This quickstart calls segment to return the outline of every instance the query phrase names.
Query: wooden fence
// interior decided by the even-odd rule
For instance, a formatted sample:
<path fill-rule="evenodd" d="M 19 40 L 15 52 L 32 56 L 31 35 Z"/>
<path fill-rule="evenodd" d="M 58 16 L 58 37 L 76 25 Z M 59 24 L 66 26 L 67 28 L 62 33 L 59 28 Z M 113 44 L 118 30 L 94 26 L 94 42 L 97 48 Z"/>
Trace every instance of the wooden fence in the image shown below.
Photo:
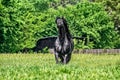
<path fill-rule="evenodd" d="M 120 54 L 120 49 L 82 49 L 78 50 L 74 50 L 73 53 L 80 54 Z M 51 53 L 54 53 L 54 50 L 53 49 L 49 49 L 50 54 Z"/>
<path fill-rule="evenodd" d="M 96 54 L 104 54 L 102 53 L 111 54 L 120 54 L 120 49 L 81 49 L 79 50 L 74 50 L 73 53 L 78 53 L 89 54 L 93 54 L 91 53 Z"/>

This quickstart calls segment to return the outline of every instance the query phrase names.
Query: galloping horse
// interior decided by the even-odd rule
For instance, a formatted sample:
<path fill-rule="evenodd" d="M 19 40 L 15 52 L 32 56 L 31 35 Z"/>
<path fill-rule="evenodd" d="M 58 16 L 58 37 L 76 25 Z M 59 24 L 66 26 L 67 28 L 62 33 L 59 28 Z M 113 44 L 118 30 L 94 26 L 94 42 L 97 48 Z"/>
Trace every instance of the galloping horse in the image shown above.
<path fill-rule="evenodd" d="M 62 17 L 63 18 L 57 17 L 55 22 L 56 22 L 58 30 L 58 36 L 55 42 L 54 48 L 55 56 L 56 63 L 60 63 L 58 62 L 65 64 L 66 64 L 70 61 L 71 57 L 71 54 L 73 50 L 74 46 L 74 45 L 70 32 L 68 28 L 67 21 Z"/>

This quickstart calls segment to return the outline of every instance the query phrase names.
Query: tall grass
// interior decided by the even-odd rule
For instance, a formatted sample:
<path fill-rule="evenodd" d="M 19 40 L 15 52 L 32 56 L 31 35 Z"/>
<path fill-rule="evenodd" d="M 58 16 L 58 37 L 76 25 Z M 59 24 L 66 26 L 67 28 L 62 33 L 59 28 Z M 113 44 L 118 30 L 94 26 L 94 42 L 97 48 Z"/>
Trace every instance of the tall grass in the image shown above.
<path fill-rule="evenodd" d="M 120 80 L 120 55 L 103 55 L 85 54 L 73 54 L 70 63 L 66 65 L 59 64 L 55 64 L 54 55 L 52 54 L 0 54 L 0 80 Z"/>

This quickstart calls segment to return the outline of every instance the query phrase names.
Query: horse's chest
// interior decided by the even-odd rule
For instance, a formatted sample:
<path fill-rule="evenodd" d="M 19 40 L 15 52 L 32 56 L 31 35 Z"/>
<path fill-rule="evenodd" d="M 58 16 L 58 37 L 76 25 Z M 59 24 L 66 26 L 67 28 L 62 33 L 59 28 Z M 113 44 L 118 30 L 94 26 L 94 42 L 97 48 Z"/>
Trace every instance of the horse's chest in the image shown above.
<path fill-rule="evenodd" d="M 60 41 L 56 41 L 56 51 L 59 53 L 63 53 L 61 54 L 65 53 L 63 54 L 69 53 L 71 45 L 70 41 L 66 40 L 65 40 L 61 43 Z"/>

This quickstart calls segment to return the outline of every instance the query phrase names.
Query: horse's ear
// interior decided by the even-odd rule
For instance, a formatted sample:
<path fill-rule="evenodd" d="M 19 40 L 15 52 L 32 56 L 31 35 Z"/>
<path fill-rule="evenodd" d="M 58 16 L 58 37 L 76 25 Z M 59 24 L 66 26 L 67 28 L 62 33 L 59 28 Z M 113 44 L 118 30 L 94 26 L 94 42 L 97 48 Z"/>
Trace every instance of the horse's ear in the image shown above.
<path fill-rule="evenodd" d="M 62 19 L 65 20 L 65 19 L 62 15 Z"/>
<path fill-rule="evenodd" d="M 57 20 L 61 18 L 60 17 L 56 17 L 55 23 L 57 23 Z"/>
<path fill-rule="evenodd" d="M 67 25 L 67 22 L 65 18 L 63 16 L 62 18 L 63 20 L 66 25 Z"/>
<path fill-rule="evenodd" d="M 57 18 L 56 16 L 55 23 L 57 23 L 58 16 Z"/>

